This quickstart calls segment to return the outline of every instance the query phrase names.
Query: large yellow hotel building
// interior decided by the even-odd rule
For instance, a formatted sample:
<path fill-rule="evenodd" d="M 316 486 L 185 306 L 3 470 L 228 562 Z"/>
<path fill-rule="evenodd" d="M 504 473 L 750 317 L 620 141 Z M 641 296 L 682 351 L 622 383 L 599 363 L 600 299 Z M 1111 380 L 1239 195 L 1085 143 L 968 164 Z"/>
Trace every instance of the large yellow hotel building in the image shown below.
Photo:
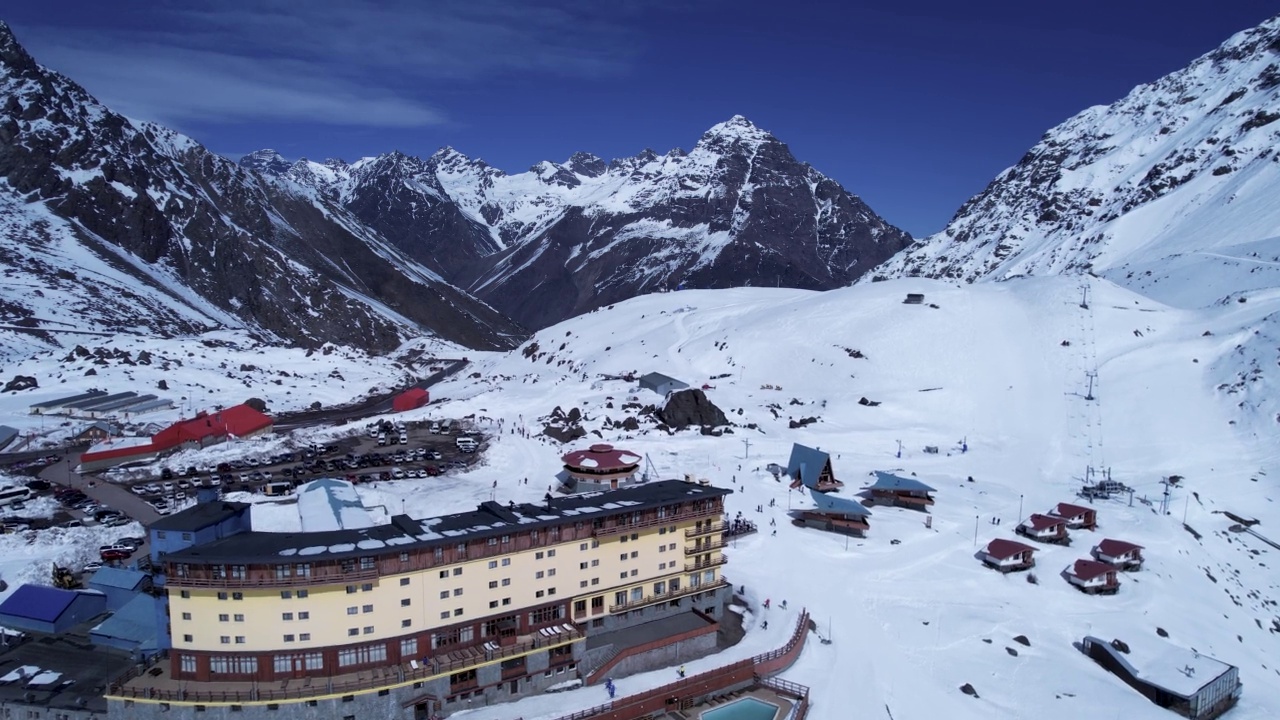
<path fill-rule="evenodd" d="M 207 528 L 225 520 L 216 508 L 198 507 L 160 521 L 150 530 L 164 570 L 172 645 L 166 665 L 112 688 L 107 695 L 136 704 L 155 701 L 216 705 L 226 689 L 256 688 L 249 697 L 288 703 L 291 692 L 262 692 L 262 688 L 342 688 L 346 679 L 384 677 L 388 686 L 400 684 L 431 699 L 433 712 L 463 700 L 496 701 L 535 691 L 584 671 L 589 637 L 645 626 L 656 629 L 679 627 L 681 620 L 715 623 L 732 593 L 721 573 L 725 560 L 724 498 L 731 490 L 671 479 L 618 490 L 546 499 L 542 504 L 483 503 L 474 511 L 419 520 L 400 514 L 383 526 L 316 533 L 276 533 L 237 529 L 211 540 Z M 230 503 L 218 503 L 227 517 L 247 509 Z"/>

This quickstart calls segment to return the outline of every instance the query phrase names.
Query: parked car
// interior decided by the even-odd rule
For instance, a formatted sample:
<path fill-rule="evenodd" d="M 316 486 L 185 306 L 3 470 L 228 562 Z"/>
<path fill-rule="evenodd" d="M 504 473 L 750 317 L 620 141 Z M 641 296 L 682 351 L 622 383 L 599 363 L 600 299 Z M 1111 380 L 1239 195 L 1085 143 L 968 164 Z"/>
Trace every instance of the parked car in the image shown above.
<path fill-rule="evenodd" d="M 113 544 L 114 547 L 119 547 L 128 549 L 131 552 L 136 552 L 138 545 L 134 538 L 125 537 L 123 538 L 118 538 Z"/>
<path fill-rule="evenodd" d="M 105 562 L 128 559 L 131 554 L 125 550 L 115 549 L 108 549 L 104 550 L 100 550 L 100 558 Z"/>
<path fill-rule="evenodd" d="M 102 562 L 96 561 L 91 561 L 82 567 L 82 572 L 87 573 L 91 573 L 96 571 L 102 568 L 103 566 Z"/>
<path fill-rule="evenodd" d="M 174 475 L 172 469 L 166 467 L 161 469 L 161 480 L 168 480 L 172 479 Z"/>
<path fill-rule="evenodd" d="M 146 486 L 135 485 L 130 488 L 130 491 L 136 495 L 141 496 L 147 494 Z"/>

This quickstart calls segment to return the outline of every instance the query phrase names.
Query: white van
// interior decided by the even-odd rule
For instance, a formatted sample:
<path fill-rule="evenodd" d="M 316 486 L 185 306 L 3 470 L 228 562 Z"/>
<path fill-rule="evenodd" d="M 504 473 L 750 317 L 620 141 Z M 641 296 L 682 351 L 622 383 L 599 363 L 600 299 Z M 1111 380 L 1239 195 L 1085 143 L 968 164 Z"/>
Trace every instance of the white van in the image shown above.
<path fill-rule="evenodd" d="M 460 451 L 466 453 L 475 452 L 478 447 L 478 443 L 474 438 L 466 436 L 456 438 L 455 443 L 457 447 Z"/>

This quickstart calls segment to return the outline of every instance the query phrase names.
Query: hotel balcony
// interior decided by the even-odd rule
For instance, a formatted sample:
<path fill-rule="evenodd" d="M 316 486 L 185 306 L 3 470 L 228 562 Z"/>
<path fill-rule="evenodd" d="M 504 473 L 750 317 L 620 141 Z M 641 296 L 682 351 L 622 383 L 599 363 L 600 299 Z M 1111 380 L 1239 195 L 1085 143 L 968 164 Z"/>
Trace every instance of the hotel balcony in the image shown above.
<path fill-rule="evenodd" d="M 685 564 L 685 572 L 692 572 L 700 570 L 707 569 L 727 564 L 728 558 L 722 554 L 712 558 L 710 562 L 702 561 L 698 561 Z"/>
<path fill-rule="evenodd" d="M 712 523 L 704 523 L 701 527 L 697 527 L 686 529 L 685 534 L 685 538 L 693 538 L 702 535 L 707 535 L 711 534 L 722 533 L 727 530 L 727 524 L 723 522 L 714 522 Z"/>
<path fill-rule="evenodd" d="M 205 588 L 225 588 L 229 589 L 262 587 L 281 588 L 300 586 L 331 585 L 346 584 L 352 581 L 371 580 L 379 578 L 377 567 L 364 569 L 357 568 L 344 572 L 336 568 L 331 570 L 325 569 L 319 572 L 314 567 L 311 574 L 303 576 L 283 576 L 237 577 L 228 575 L 223 577 L 180 575 L 169 575 L 167 585 L 175 589 L 200 587 Z"/>
<path fill-rule="evenodd" d="M 611 613 L 630 610 L 691 595 L 709 591 L 728 586 L 728 581 L 722 577 L 714 582 L 688 586 L 673 591 L 669 590 L 660 594 L 647 595 L 638 600 L 630 600 L 622 604 L 611 605 L 609 609 Z"/>
<path fill-rule="evenodd" d="M 723 538 L 692 546 L 686 546 L 684 550 L 684 555 L 689 556 L 706 553 L 721 549 L 727 546 L 727 542 Z"/>

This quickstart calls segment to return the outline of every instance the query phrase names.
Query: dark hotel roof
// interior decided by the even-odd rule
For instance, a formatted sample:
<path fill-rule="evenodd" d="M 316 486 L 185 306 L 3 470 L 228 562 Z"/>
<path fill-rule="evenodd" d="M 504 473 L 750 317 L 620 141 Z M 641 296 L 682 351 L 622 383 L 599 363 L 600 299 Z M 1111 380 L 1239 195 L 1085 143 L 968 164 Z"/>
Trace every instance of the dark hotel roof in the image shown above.
<path fill-rule="evenodd" d="M 732 490 L 674 480 L 665 480 L 621 489 L 553 498 L 542 504 L 502 504 L 490 501 L 481 504 L 476 510 L 433 518 L 413 519 L 406 515 L 395 515 L 389 524 L 367 528 L 338 530 L 310 533 L 244 532 L 210 543 L 166 554 L 165 559 L 171 562 L 212 563 L 228 562 L 282 564 L 375 555 L 414 548 L 446 546 L 462 542 L 577 521 L 584 521 L 625 511 L 638 511 L 688 501 L 727 496 Z"/>

